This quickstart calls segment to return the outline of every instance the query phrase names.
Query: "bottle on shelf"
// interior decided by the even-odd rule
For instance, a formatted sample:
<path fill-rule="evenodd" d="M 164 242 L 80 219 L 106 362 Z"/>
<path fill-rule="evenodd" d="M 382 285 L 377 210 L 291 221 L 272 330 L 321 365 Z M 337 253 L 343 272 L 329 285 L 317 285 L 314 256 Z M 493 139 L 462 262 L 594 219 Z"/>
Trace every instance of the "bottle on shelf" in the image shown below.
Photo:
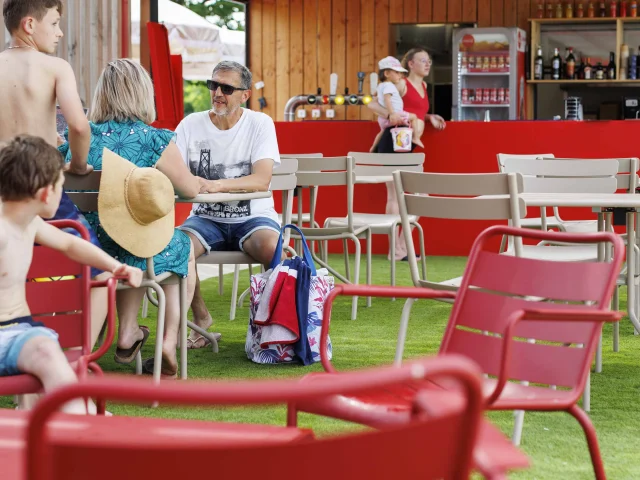
<path fill-rule="evenodd" d="M 623 18 L 626 17 L 627 17 L 627 2 L 626 0 L 622 0 L 620 3 L 619 12 L 619 16 Z"/>
<path fill-rule="evenodd" d="M 617 0 L 611 0 L 609 6 L 610 6 L 609 11 L 609 16 L 612 18 L 616 18 L 617 16 Z"/>
<path fill-rule="evenodd" d="M 606 3 L 604 0 L 601 0 L 599 3 L 598 14 L 599 17 L 605 17 L 607 16 L 607 12 Z"/>
<path fill-rule="evenodd" d="M 567 1 L 565 5 L 565 18 L 573 18 L 573 0 L 569 0 L 571 1 Z"/>
<path fill-rule="evenodd" d="M 551 1 L 547 1 L 546 6 L 546 18 L 554 18 L 554 12 L 553 5 Z"/>
<path fill-rule="evenodd" d="M 544 7 L 543 0 L 538 0 L 537 3 L 536 16 L 539 20 L 540 19 L 544 17 Z"/>
<path fill-rule="evenodd" d="M 542 52 L 542 47 L 538 45 L 536 56 L 534 60 L 534 80 L 542 80 L 544 71 L 544 62 Z"/>
<path fill-rule="evenodd" d="M 552 59 L 552 79 L 555 80 L 559 80 L 561 77 L 561 67 L 562 61 L 559 53 L 559 49 L 555 47 L 554 51 L 554 55 Z"/>
<path fill-rule="evenodd" d="M 594 76 L 593 72 L 593 68 L 591 64 L 591 61 L 589 57 L 587 57 L 586 62 L 586 64 L 583 70 L 583 78 L 586 80 L 592 80 Z"/>
<path fill-rule="evenodd" d="M 601 62 L 598 62 L 596 67 L 595 70 L 595 79 L 598 80 L 603 80 L 605 79 L 604 68 Z"/>
<path fill-rule="evenodd" d="M 607 67 L 607 79 L 611 80 L 615 80 L 616 78 L 616 69 L 615 58 L 615 54 L 614 52 L 610 52 L 610 58 L 609 63 Z"/>
<path fill-rule="evenodd" d="M 620 65 L 619 76 L 618 74 L 620 80 L 626 80 L 628 77 L 628 72 L 629 52 L 629 48 L 627 44 L 622 44 L 620 48 Z"/>
<path fill-rule="evenodd" d="M 583 18 L 585 15 L 584 3 L 582 0 L 578 0 L 576 3 L 575 12 L 575 16 L 578 18 Z"/>
<path fill-rule="evenodd" d="M 595 6 L 593 1 L 589 1 L 587 9 L 587 17 L 590 18 L 594 18 L 595 16 Z"/>
<path fill-rule="evenodd" d="M 555 16 L 555 18 L 563 18 L 563 6 L 561 1 L 558 1 L 556 5 Z"/>
<path fill-rule="evenodd" d="M 568 47 L 568 54 L 566 58 L 565 69 L 565 78 L 569 80 L 573 80 L 576 78 L 575 74 L 575 70 L 576 62 L 572 47 Z"/>
<path fill-rule="evenodd" d="M 637 0 L 631 0 L 629 4 L 629 16 L 632 17 L 637 17 Z"/>
<path fill-rule="evenodd" d="M 577 69 L 576 74 L 576 78 L 582 80 L 584 79 L 585 61 L 585 57 L 581 55 L 581 62 Z"/>
<path fill-rule="evenodd" d="M 629 61 L 628 66 L 628 78 L 632 80 L 636 80 L 637 78 L 637 56 L 635 55 L 630 51 Z"/>

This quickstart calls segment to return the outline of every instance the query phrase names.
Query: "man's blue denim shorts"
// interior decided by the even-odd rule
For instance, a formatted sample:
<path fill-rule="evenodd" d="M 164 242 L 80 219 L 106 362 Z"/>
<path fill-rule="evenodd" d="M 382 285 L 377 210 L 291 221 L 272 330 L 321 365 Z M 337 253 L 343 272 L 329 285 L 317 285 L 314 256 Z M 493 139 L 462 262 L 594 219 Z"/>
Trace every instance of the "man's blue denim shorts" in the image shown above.
<path fill-rule="evenodd" d="M 265 229 L 272 230 L 279 234 L 281 230 L 280 225 L 272 219 L 267 217 L 255 217 L 240 223 L 224 223 L 205 218 L 191 215 L 179 229 L 193 234 L 201 243 L 205 249 L 207 254 L 213 251 L 243 251 L 243 243 L 250 235 L 259 230 Z"/>
<path fill-rule="evenodd" d="M 58 340 L 58 336 L 54 330 L 41 326 L 34 326 L 31 322 L 30 316 L 14 320 L 17 323 L 7 322 L 2 322 L 8 326 L 0 326 L 0 376 L 5 376 L 16 375 L 20 373 L 17 366 L 18 358 L 26 342 L 32 338 L 40 336 L 44 336 L 56 341 Z"/>

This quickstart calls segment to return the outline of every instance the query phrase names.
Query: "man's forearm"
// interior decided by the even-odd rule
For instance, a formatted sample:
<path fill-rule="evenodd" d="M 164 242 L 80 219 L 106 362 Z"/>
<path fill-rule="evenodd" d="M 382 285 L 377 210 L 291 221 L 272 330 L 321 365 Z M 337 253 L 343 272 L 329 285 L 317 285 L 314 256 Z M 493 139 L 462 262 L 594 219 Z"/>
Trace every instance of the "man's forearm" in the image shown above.
<path fill-rule="evenodd" d="M 237 178 L 229 179 L 215 180 L 209 181 L 209 190 L 215 192 L 219 192 L 223 193 L 235 190 L 264 191 L 268 191 L 269 187 L 270 181 L 266 181 L 263 177 L 255 174 L 252 174 L 247 176 Z"/>

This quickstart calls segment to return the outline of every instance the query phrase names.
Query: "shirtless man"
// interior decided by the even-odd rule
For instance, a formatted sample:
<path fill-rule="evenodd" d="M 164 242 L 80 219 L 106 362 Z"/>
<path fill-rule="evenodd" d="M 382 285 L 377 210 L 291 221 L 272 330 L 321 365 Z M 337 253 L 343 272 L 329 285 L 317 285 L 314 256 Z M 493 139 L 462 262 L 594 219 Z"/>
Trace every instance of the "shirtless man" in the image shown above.
<path fill-rule="evenodd" d="M 58 145 L 58 137 L 56 127 L 56 102 L 58 103 L 69 126 L 69 143 L 73 159 L 64 170 L 77 174 L 88 174 L 93 169 L 86 164 L 91 138 L 90 128 L 78 94 L 74 72 L 68 62 L 52 55 L 63 35 L 59 25 L 63 7 L 61 0 L 4 0 L 3 9 L 4 22 L 11 35 L 10 46 L 0 54 L 0 96 L 2 100 L 0 111 L 0 141 L 7 141 L 22 133 L 41 137 L 54 147 Z M 106 289 L 92 289 L 92 345 L 96 341 L 106 316 Z M 59 208 L 52 219 L 69 219 L 81 221 L 90 232 L 92 244 L 101 247 L 97 237 L 67 195 L 63 192 Z M 92 276 L 101 281 L 109 275 L 97 269 L 92 269 Z"/>
<path fill-rule="evenodd" d="M 32 318 L 26 300 L 26 280 L 32 258 L 34 242 L 59 251 L 74 260 L 97 267 L 117 275 L 124 275 L 132 287 L 139 287 L 142 279 L 142 270 L 121 264 L 100 249 L 82 239 L 64 232 L 43 221 L 41 217 L 50 217 L 57 209 L 62 193 L 64 159 L 57 149 L 41 138 L 30 136 L 19 136 L 0 148 L 0 376 L 28 373 L 34 375 L 42 382 L 45 392 L 63 385 L 76 382 L 77 377 L 57 341 L 57 334 Z M 63 410 L 69 413 L 87 413 L 83 400 L 79 399 L 65 405 Z M 95 413 L 95 405 L 90 402 L 90 413 Z"/>

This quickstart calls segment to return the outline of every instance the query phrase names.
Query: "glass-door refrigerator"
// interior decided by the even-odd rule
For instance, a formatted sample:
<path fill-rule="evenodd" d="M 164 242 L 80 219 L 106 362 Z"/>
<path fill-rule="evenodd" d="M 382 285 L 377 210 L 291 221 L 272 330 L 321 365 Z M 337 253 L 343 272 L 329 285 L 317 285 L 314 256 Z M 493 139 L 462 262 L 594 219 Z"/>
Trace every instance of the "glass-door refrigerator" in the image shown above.
<path fill-rule="evenodd" d="M 453 50 L 453 87 L 452 118 L 459 121 L 487 121 L 524 119 L 526 114 L 525 107 L 525 66 L 526 32 L 518 28 L 475 28 L 458 30 L 454 35 Z"/>

